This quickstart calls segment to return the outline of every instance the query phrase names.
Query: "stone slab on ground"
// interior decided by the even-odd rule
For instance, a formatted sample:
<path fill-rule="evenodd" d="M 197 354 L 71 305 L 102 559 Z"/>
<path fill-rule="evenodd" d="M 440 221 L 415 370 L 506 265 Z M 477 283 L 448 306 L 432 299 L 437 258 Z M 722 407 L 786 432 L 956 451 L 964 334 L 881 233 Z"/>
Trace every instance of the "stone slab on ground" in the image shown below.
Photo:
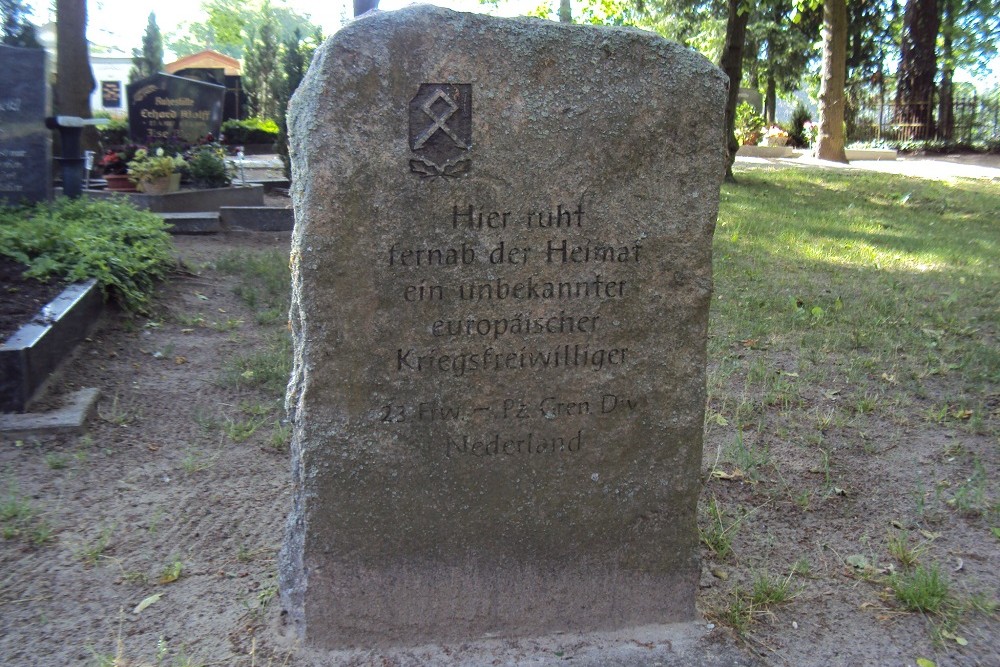
<path fill-rule="evenodd" d="M 74 392 L 66 397 L 63 407 L 43 413 L 0 413 L 0 433 L 6 439 L 64 433 L 79 433 L 83 431 L 85 422 L 93 412 L 100 394 L 97 388 L 84 388 Z"/>
<path fill-rule="evenodd" d="M 564 631 L 584 633 L 692 620 L 699 571 L 696 520 L 705 397 L 705 349 L 711 280 L 711 246 L 725 161 L 722 122 L 726 93 L 724 74 L 701 56 L 648 32 L 485 17 L 428 7 L 366 15 L 340 31 L 319 50 L 292 104 L 293 197 L 297 216 L 292 248 L 294 368 L 288 399 L 293 419 L 294 506 L 280 566 L 282 598 L 294 626 L 314 646 L 341 648 L 463 641 L 482 636 L 529 637 Z"/>
<path fill-rule="evenodd" d="M 219 213 L 215 211 L 207 211 L 205 212 L 162 213 L 158 214 L 168 226 L 167 231 L 171 234 L 180 235 L 195 234 L 210 234 L 220 232 L 224 230 Z"/>
<path fill-rule="evenodd" d="M 459 644 L 428 645 L 402 649 L 323 651 L 299 647 L 292 649 L 297 667 L 325 667 L 332 664 L 341 667 L 366 667 L 372 665 L 391 665 L 395 667 L 483 667 L 552 667 L 568 665 L 575 667 L 761 667 L 766 664 L 742 651 L 729 631 L 701 622 L 692 622 L 631 628 L 621 631 L 585 634 L 567 633 L 523 639 L 507 638 L 484 638 Z"/>
<path fill-rule="evenodd" d="M 228 229 L 241 229 L 249 231 L 291 231 L 294 226 L 294 212 L 292 208 L 263 207 L 223 207 L 219 209 L 219 217 L 222 227 Z"/>
<path fill-rule="evenodd" d="M 794 157 L 794 149 L 790 146 L 773 146 L 741 145 L 737 152 L 737 157 L 758 158 L 769 158 L 773 159 L 780 158 L 789 158 Z"/>

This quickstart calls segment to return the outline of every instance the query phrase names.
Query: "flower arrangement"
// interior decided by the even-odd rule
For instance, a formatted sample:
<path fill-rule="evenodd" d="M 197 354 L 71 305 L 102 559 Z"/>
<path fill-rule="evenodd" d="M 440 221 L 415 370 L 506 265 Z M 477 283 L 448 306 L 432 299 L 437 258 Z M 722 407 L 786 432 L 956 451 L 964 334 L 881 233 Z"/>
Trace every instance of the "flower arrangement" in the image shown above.
<path fill-rule="evenodd" d="M 789 134 L 780 127 L 776 125 L 771 125 L 766 131 L 763 136 L 763 145 L 768 146 L 786 146 L 789 141 Z"/>
<path fill-rule="evenodd" d="M 128 164 L 128 173 L 132 181 L 139 185 L 148 183 L 162 177 L 168 177 L 184 168 L 186 163 L 183 158 L 179 156 L 171 157 L 166 155 L 163 149 L 159 148 L 151 155 L 147 149 L 138 149 L 134 157 Z"/>
<path fill-rule="evenodd" d="M 814 123 L 811 121 L 806 121 L 803 125 L 803 131 L 804 137 L 810 147 L 815 147 L 818 138 L 819 128 L 818 123 Z"/>
<path fill-rule="evenodd" d="M 133 145 L 123 146 L 120 150 L 108 149 L 100 159 L 99 164 L 104 174 L 120 175 L 124 175 L 128 173 L 128 163 L 135 157 L 138 147 Z"/>

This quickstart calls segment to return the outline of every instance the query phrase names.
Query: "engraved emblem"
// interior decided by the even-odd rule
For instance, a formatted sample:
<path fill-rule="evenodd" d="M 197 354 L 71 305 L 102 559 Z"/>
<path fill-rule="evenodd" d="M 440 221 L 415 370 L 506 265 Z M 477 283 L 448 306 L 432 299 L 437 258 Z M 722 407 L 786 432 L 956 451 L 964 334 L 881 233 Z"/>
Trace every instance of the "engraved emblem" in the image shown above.
<path fill-rule="evenodd" d="M 472 148 L 471 123 L 471 84 L 433 83 L 423 83 L 409 103 L 409 132 L 410 148 L 418 157 L 409 161 L 411 172 L 426 178 L 443 177 L 458 177 L 468 172 L 472 161 L 466 156 Z"/>

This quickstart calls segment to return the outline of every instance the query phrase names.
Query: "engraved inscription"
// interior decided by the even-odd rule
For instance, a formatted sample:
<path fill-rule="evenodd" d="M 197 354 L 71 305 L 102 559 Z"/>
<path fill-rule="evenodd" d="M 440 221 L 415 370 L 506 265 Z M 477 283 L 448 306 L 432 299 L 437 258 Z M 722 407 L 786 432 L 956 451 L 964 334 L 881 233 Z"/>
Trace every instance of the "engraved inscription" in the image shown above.
<path fill-rule="evenodd" d="M 586 373 L 615 378 L 636 356 L 628 346 L 601 341 L 603 335 L 618 334 L 621 323 L 602 309 L 636 296 L 635 268 L 647 260 L 642 238 L 607 238 L 611 228 L 582 201 L 573 203 L 555 202 L 551 208 L 455 203 L 429 224 L 430 232 L 420 245 L 387 239 L 380 253 L 384 266 L 398 273 L 400 280 L 391 288 L 398 299 L 420 312 L 423 303 L 428 317 L 397 346 L 388 362 L 395 377 L 465 378 L 501 374 L 527 378 L 564 377 L 566 373 Z M 385 425 L 467 423 L 485 426 L 485 432 L 438 436 L 446 439 L 444 454 L 449 458 L 471 457 L 495 460 L 538 453 L 573 454 L 584 449 L 589 428 L 598 420 L 626 418 L 644 409 L 645 403 L 635 396 L 624 396 L 609 387 L 592 395 L 574 396 L 544 388 L 541 382 L 538 393 L 464 402 L 427 400 L 388 402 L 373 412 L 373 420 Z M 455 109 L 435 107 L 441 96 L 431 95 L 421 105 L 433 122 L 414 138 L 414 146 L 425 145 L 438 133 L 455 143 L 447 130 Z M 489 430 L 488 425 L 568 424 L 578 429 L 567 434 L 549 433 L 533 426 L 521 434 Z M 553 268 L 567 277 L 552 279 Z M 456 241 L 455 232 L 466 238 Z"/>

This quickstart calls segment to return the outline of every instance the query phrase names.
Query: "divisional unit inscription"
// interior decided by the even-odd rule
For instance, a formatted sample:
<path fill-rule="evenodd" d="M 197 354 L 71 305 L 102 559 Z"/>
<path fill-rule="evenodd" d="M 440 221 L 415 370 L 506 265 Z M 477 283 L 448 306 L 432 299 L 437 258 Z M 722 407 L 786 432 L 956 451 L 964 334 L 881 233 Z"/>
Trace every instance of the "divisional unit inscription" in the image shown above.
<path fill-rule="evenodd" d="M 483 384 L 502 376 L 511 385 L 526 388 L 518 395 L 471 397 L 452 401 L 406 398 L 373 407 L 373 420 L 395 426 L 467 421 L 482 428 L 474 435 L 460 434 L 445 437 L 439 448 L 447 458 L 463 455 L 480 457 L 540 454 L 575 454 L 588 444 L 588 427 L 602 419 L 620 419 L 640 409 L 641 398 L 601 388 L 600 377 L 627 365 L 636 354 L 627 344 L 606 342 L 609 327 L 620 341 L 621 322 L 608 316 L 602 304 L 620 304 L 636 295 L 635 269 L 646 260 L 642 241 L 617 239 L 608 222 L 600 220 L 581 199 L 574 203 L 558 203 L 548 211 L 511 207 L 493 211 L 462 201 L 446 206 L 434 216 L 427 239 L 462 236 L 462 242 L 438 244 L 424 239 L 416 243 L 386 238 L 375 260 L 390 276 L 391 307 L 416 311 L 416 325 L 382 361 L 389 375 L 422 378 L 431 383 L 480 376 Z M 544 378 L 559 373 L 559 391 L 546 392 Z M 591 374 L 581 388 L 571 379 L 578 373 Z"/>

